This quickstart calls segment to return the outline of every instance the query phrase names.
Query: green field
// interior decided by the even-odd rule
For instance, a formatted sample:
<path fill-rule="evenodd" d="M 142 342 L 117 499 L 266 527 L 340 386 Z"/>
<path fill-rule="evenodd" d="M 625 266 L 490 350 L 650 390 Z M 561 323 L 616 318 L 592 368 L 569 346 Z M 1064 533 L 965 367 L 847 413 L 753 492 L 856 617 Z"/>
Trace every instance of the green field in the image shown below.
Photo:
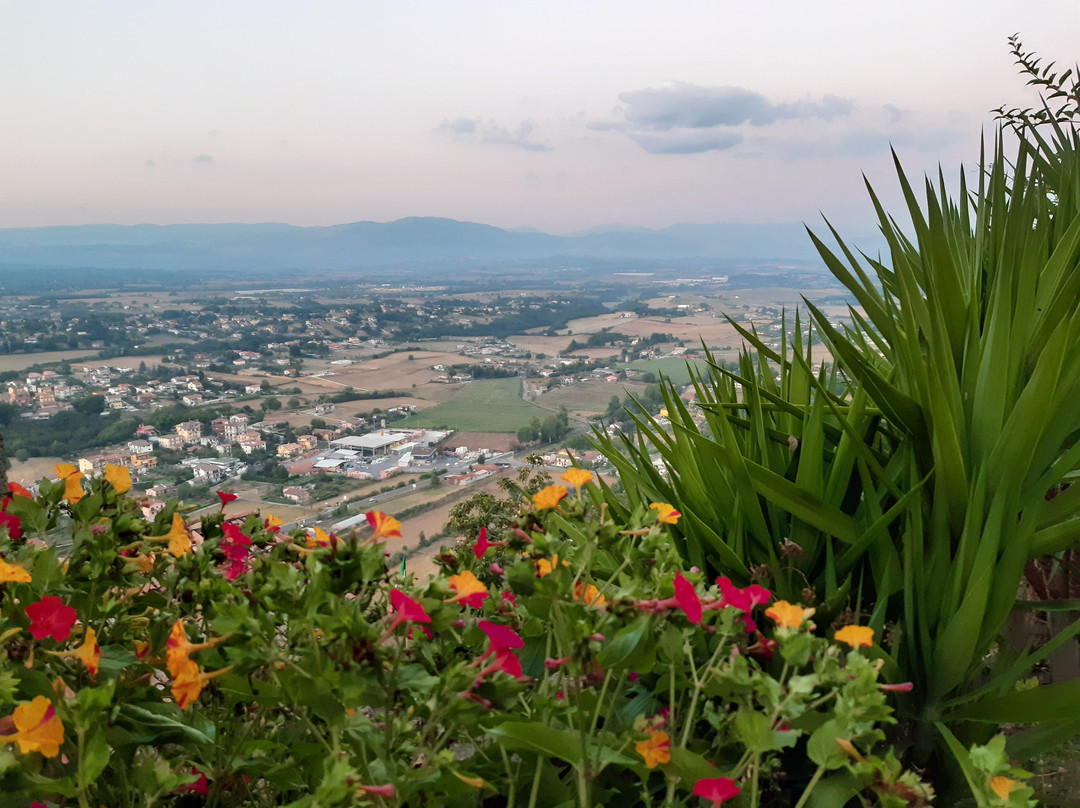
<path fill-rule="evenodd" d="M 628 393 L 637 396 L 644 390 L 646 385 L 636 382 L 609 383 L 598 381 L 596 382 L 579 383 L 566 387 L 555 388 L 543 394 L 541 400 L 544 405 L 554 407 L 565 406 L 570 413 L 597 414 L 604 413 L 613 395 L 621 401 Z"/>
<path fill-rule="evenodd" d="M 663 376 L 679 386 L 690 384 L 690 376 L 687 366 L 687 360 L 679 358 L 664 358 L 658 359 L 642 360 L 631 362 L 628 367 L 642 371 L 649 371 Z M 737 354 L 733 351 L 720 351 L 715 354 L 718 363 L 735 360 Z M 699 373 L 709 373 L 709 364 L 702 360 L 689 360 Z"/>
<path fill-rule="evenodd" d="M 448 401 L 398 422 L 402 426 L 416 426 L 433 428 L 443 426 L 466 432 L 500 432 L 515 433 L 535 416 L 542 420 L 552 413 L 521 399 L 521 380 L 517 378 L 477 380 L 464 385 L 458 394 Z"/>

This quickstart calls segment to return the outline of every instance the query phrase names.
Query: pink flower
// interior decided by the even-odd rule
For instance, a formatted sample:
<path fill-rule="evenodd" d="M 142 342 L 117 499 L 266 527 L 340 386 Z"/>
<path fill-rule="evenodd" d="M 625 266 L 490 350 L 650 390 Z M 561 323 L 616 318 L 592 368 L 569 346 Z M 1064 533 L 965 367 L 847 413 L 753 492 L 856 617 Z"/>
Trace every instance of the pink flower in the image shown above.
<path fill-rule="evenodd" d="M 719 808 L 725 800 L 729 800 L 741 793 L 737 785 L 730 779 L 726 777 L 700 779 L 696 782 L 692 793 L 712 802 L 714 808 Z"/>
<path fill-rule="evenodd" d="M 31 621 L 28 630 L 35 639 L 40 640 L 50 636 L 57 641 L 62 642 L 67 640 L 77 616 L 74 608 L 64 605 L 60 598 L 55 596 L 44 596 L 41 600 L 28 606 L 25 611 Z"/>
<path fill-rule="evenodd" d="M 523 673 L 520 662 L 512 650 L 525 647 L 523 638 L 511 629 L 505 626 L 494 624 L 487 620 L 481 620 L 478 624 L 482 631 L 488 636 L 489 642 L 488 648 L 473 664 L 477 665 L 487 658 L 494 657 L 493 662 L 479 673 L 476 678 L 477 682 L 490 673 L 501 671 L 505 672 L 519 679 L 523 678 Z"/>
<path fill-rule="evenodd" d="M 395 620 L 398 624 L 405 622 L 430 623 L 431 618 L 417 601 L 410 598 L 394 587 L 391 591 L 391 604 L 393 611 L 397 613 Z"/>
<path fill-rule="evenodd" d="M 748 633 L 758 629 L 751 615 L 752 608 L 757 605 L 766 604 L 771 596 L 769 591 L 758 585 L 752 585 L 742 589 L 735 587 L 728 577 L 718 577 L 717 582 L 722 592 L 722 606 L 736 608 L 743 612 L 743 621 Z"/>
<path fill-rule="evenodd" d="M 675 597 L 679 607 L 683 610 L 691 624 L 701 623 L 703 615 L 702 604 L 693 584 L 683 576 L 681 572 L 677 572 L 674 581 Z"/>
<path fill-rule="evenodd" d="M 380 785 L 361 785 L 357 786 L 358 789 L 367 793 L 373 794 L 387 798 L 393 798 L 395 795 L 395 789 L 392 783 Z"/>

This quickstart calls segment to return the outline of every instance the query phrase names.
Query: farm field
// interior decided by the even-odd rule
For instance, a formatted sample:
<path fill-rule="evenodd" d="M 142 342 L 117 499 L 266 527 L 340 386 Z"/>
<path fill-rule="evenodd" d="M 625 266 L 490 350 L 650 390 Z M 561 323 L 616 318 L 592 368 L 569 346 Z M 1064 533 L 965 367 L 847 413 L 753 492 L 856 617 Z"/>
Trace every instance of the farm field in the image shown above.
<path fill-rule="evenodd" d="M 604 413 L 613 395 L 621 400 L 628 394 L 639 395 L 647 386 L 639 382 L 610 383 L 599 381 L 592 381 L 585 383 L 578 383 L 570 386 L 555 388 L 543 394 L 540 400 L 545 406 L 556 407 L 565 406 L 570 415 L 589 417 Z"/>
<path fill-rule="evenodd" d="M 490 432 L 515 432 L 535 416 L 541 418 L 547 417 L 551 413 L 521 399 L 521 380 L 516 378 L 478 380 L 464 385 L 459 393 L 451 400 L 399 422 L 401 426 L 420 426 L 432 428 L 444 426 L 463 431 Z"/>
<path fill-rule="evenodd" d="M 52 351 L 22 354 L 6 354 L 0 355 L 0 372 L 19 371 L 37 364 L 45 364 L 81 358 L 96 357 L 97 351 L 89 349 L 80 350 Z"/>
<path fill-rule="evenodd" d="M 8 472 L 9 481 L 18 483 L 24 486 L 28 487 L 44 478 L 55 479 L 54 466 L 58 464 L 70 462 L 70 460 L 57 457 L 34 457 L 24 461 L 20 461 L 14 458 L 9 458 L 10 466 Z"/>

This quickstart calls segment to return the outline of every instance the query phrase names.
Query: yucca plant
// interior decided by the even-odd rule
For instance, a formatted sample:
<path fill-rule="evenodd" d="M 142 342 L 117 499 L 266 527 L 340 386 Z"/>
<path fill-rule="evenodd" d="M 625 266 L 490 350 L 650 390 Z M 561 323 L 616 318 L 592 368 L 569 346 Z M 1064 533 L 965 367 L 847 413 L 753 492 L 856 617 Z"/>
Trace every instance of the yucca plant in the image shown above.
<path fill-rule="evenodd" d="M 854 253 L 834 231 L 836 250 L 810 234 L 827 266 L 856 299 L 849 326 L 838 327 L 807 300 L 812 327 L 773 351 L 753 332 L 742 331 L 748 345 L 735 372 L 717 366 L 694 382 L 703 421 L 666 386 L 671 434 L 652 419 L 638 418 L 636 440 L 614 441 L 597 432 L 598 447 L 615 463 L 630 500 L 663 498 L 684 513 L 680 548 L 690 562 L 739 578 L 767 576 L 782 596 L 821 601 L 822 625 L 846 604 L 867 616 L 881 638 L 892 677 L 915 685 L 904 704 L 914 755 L 956 746 L 956 735 L 970 742 L 1003 722 L 1032 725 L 1012 742 L 1025 752 L 1080 731 L 1080 681 L 1016 689 L 1040 658 L 1075 640 L 1080 620 L 1039 649 L 1012 649 L 1000 641 L 1028 561 L 1075 545 L 1080 537 L 1080 486 L 1066 485 L 1080 461 L 1080 145 L 1075 129 L 1055 125 L 1048 136 L 1026 129 L 1010 164 L 1000 134 L 972 189 L 961 173 L 959 197 L 950 199 L 943 177 L 927 182 L 922 204 L 897 161 L 897 170 L 912 225 L 906 233 L 869 190 L 888 249 L 883 259 Z M 832 358 L 815 374 L 810 345 L 816 332 Z"/>

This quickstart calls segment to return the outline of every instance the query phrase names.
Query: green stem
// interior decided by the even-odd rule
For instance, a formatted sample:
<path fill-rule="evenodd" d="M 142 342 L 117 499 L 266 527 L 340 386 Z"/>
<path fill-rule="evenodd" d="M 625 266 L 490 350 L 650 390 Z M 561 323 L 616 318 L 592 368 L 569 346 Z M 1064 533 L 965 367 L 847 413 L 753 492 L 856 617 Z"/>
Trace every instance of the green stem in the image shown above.
<path fill-rule="evenodd" d="M 819 766 L 807 786 L 794 808 L 803 808 L 813 790 L 825 772 L 825 766 Z"/>
<path fill-rule="evenodd" d="M 86 795 L 85 758 L 85 731 L 82 727 L 77 730 L 77 756 L 78 754 L 77 769 L 78 799 L 80 808 L 90 808 Z"/>

